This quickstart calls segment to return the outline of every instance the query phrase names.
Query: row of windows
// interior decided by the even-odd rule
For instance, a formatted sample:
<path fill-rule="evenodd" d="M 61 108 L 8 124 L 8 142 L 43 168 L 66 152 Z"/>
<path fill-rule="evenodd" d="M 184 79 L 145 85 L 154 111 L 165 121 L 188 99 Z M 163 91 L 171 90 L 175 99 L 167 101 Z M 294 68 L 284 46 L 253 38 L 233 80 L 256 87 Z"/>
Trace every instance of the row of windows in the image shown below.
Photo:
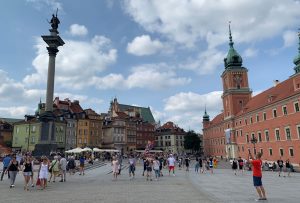
<path fill-rule="evenodd" d="M 278 113 L 277 108 L 273 108 L 275 109 L 272 109 L 272 116 L 273 118 L 277 118 L 278 117 Z M 299 104 L 300 103 L 296 102 L 294 104 L 294 112 L 300 112 L 300 109 Z M 282 115 L 288 115 L 288 110 L 286 105 L 282 106 Z M 264 112 L 262 114 L 262 120 L 265 121 L 267 120 L 267 114 L 268 113 Z M 260 122 L 260 118 L 259 114 L 256 114 L 255 117 L 256 122 Z M 248 120 L 246 117 L 244 120 L 244 124 L 247 125 L 248 125 Z M 253 122 L 253 118 L 251 116 L 249 119 L 250 124 L 254 123 Z M 239 124 L 242 125 L 242 120 L 241 121 L 240 119 Z M 235 125 L 238 126 L 238 122 L 236 122 Z"/>
<path fill-rule="evenodd" d="M 158 144 L 158 147 L 171 146 L 171 141 L 164 141 L 166 142 L 161 141 L 156 143 Z M 182 141 L 176 141 L 176 146 L 184 146 L 184 142 Z"/>
<path fill-rule="evenodd" d="M 124 139 L 123 136 L 118 136 L 120 135 L 116 136 L 116 134 L 113 138 L 113 141 L 119 142 L 123 142 Z"/>
<path fill-rule="evenodd" d="M 154 131 L 154 129 L 152 128 L 138 127 L 137 126 L 137 130 L 140 131 Z"/>
<path fill-rule="evenodd" d="M 209 145 L 221 145 L 225 144 L 225 138 L 216 138 L 207 140 L 206 141 L 205 143 Z"/>
<path fill-rule="evenodd" d="M 154 135 L 155 134 L 142 133 L 144 134 L 138 133 L 137 132 L 137 137 L 144 137 L 142 136 L 151 137 L 149 136 L 153 137 Z"/>
<path fill-rule="evenodd" d="M 288 149 L 288 153 L 290 157 L 294 157 L 294 151 L 293 147 L 291 147 Z M 284 150 L 283 148 L 279 148 L 279 155 L 281 156 L 285 156 Z M 269 153 L 269 156 L 273 156 L 273 149 L 271 148 L 268 149 Z M 244 153 L 245 148 L 244 150 L 244 146 L 242 146 L 241 149 Z M 253 153 L 256 154 L 256 149 L 253 149 Z M 263 149 L 261 148 L 260 147 L 260 152 L 263 153 Z M 251 150 L 252 149 L 248 148 L 248 152 L 251 152 Z M 240 152 L 240 147 L 238 147 L 238 151 Z"/>
<path fill-rule="evenodd" d="M 124 128 L 114 128 L 114 133 L 120 134 L 124 134 L 125 130 Z"/>
<path fill-rule="evenodd" d="M 280 133 L 280 129 L 278 128 L 277 127 L 274 131 L 274 140 L 278 141 L 282 140 L 282 137 Z M 290 127 L 286 127 L 284 128 L 285 136 L 286 140 L 291 140 L 292 137 Z M 270 141 L 270 137 L 269 130 L 265 130 L 264 133 L 264 141 L 268 142 Z M 263 137 L 261 131 L 257 132 L 257 142 L 261 142 L 263 141 Z M 299 126 L 296 126 L 297 133 L 298 135 L 299 140 L 300 138 L 300 125 L 298 125 Z M 238 137 L 240 133 L 240 136 L 243 136 L 242 131 L 241 129 L 240 131 L 236 131 L 236 134 Z M 248 134 L 246 134 L 246 141 L 247 143 L 251 142 L 251 141 Z M 251 133 L 251 139 L 253 140 L 255 136 L 255 134 L 253 133 Z"/>
<path fill-rule="evenodd" d="M 225 152 L 225 150 L 223 149 L 209 149 L 205 150 L 206 152 L 206 154 L 219 153 L 224 154 Z"/>

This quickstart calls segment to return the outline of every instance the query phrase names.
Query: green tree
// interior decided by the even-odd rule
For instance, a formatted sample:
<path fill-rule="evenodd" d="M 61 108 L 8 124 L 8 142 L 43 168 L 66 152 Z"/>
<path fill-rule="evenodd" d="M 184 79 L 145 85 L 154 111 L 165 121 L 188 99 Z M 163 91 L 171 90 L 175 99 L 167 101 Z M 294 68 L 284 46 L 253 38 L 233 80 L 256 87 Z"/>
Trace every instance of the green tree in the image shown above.
<path fill-rule="evenodd" d="M 184 148 L 188 150 L 192 150 L 192 152 L 195 152 L 200 150 L 200 139 L 198 135 L 192 130 L 191 130 L 187 132 L 186 136 L 184 136 Z"/>

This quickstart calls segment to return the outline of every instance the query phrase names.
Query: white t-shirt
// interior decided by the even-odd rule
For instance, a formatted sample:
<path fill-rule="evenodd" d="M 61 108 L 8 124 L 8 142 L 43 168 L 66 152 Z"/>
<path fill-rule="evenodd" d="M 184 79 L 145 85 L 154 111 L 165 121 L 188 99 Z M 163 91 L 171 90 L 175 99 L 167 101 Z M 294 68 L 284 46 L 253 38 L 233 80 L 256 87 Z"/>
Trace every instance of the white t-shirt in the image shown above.
<path fill-rule="evenodd" d="M 153 165 L 153 169 L 155 170 L 159 170 L 160 164 L 161 163 L 157 160 L 154 160 Z"/>
<path fill-rule="evenodd" d="M 168 165 L 171 166 L 175 166 L 175 164 L 176 160 L 172 157 L 170 157 L 166 160 L 168 160 Z"/>

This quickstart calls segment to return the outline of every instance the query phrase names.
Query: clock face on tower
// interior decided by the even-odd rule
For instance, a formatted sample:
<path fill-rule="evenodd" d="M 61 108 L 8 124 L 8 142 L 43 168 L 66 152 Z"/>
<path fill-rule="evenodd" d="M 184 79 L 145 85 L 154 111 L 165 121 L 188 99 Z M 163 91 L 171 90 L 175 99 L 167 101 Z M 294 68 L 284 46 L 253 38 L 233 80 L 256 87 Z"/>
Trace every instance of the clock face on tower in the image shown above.
<path fill-rule="evenodd" d="M 236 74 L 235 76 L 234 74 L 234 81 L 236 86 L 234 86 L 238 89 L 242 88 L 241 87 L 242 78 L 240 74 Z"/>

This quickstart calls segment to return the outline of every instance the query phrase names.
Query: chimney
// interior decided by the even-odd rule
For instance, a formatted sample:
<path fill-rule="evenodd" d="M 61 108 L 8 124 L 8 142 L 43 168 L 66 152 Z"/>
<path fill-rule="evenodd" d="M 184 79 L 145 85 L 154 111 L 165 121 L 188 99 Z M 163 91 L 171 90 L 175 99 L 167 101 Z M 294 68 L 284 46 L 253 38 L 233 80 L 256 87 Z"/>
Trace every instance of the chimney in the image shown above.
<path fill-rule="evenodd" d="M 274 80 L 274 87 L 275 87 L 281 82 L 279 80 Z"/>

